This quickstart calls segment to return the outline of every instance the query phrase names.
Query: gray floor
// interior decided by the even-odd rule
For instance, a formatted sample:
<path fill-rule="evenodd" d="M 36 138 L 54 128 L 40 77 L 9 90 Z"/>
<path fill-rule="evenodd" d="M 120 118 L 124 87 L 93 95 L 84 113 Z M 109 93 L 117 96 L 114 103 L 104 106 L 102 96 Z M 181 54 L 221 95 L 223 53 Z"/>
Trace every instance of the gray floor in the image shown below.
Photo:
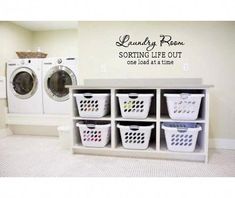
<path fill-rule="evenodd" d="M 2 139 L 0 139 L 0 176 L 4 177 L 9 176 L 43 177 L 46 176 L 73 176 L 128 176 L 126 177 L 135 176 L 146 176 L 148 177 L 163 176 L 235 176 L 235 151 L 229 150 L 210 150 L 210 158 L 208 164 L 197 162 L 171 161 L 169 160 L 152 160 L 129 158 L 106 157 L 100 156 L 72 155 L 69 151 L 60 149 L 58 139 L 50 137 L 26 136 L 13 135 Z"/>

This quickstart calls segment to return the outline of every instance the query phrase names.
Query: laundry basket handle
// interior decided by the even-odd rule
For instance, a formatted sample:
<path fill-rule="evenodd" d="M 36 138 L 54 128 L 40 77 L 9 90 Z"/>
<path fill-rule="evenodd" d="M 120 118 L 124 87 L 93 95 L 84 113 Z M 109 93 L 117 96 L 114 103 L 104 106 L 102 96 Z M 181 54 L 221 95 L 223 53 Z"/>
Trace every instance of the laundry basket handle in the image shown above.
<path fill-rule="evenodd" d="M 188 128 L 184 127 L 181 127 L 177 128 L 177 130 L 179 133 L 183 133 L 187 132 Z"/>
<path fill-rule="evenodd" d="M 134 99 L 138 98 L 138 94 L 136 93 L 132 93 L 128 94 L 128 97 L 132 99 Z"/>
<path fill-rule="evenodd" d="M 93 97 L 92 94 L 93 93 L 84 93 L 83 96 L 88 99 Z"/>
<path fill-rule="evenodd" d="M 180 96 L 182 99 L 186 99 L 192 94 L 185 93 L 181 93 Z"/>
<path fill-rule="evenodd" d="M 87 128 L 91 129 L 95 129 L 95 125 L 93 124 L 87 124 L 87 126 L 86 124 Z"/>
<path fill-rule="evenodd" d="M 135 125 L 130 125 L 130 130 L 136 131 L 139 130 L 139 126 Z"/>

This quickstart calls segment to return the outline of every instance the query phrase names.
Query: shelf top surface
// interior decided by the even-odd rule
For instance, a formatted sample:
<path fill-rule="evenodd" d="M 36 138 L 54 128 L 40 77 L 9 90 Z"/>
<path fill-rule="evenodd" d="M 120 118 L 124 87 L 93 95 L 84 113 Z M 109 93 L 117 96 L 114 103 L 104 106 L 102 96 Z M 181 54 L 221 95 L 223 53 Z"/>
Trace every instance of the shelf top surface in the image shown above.
<path fill-rule="evenodd" d="M 187 84 L 189 85 L 158 85 L 160 86 L 155 85 L 149 86 L 151 85 L 145 86 L 146 85 L 138 86 L 130 86 L 126 87 L 122 86 L 106 86 L 102 85 L 90 86 L 84 86 L 78 85 L 66 86 L 67 88 L 72 89 L 206 89 L 214 87 L 213 85 L 203 85 L 205 84 L 197 85 L 193 85 Z"/>
<path fill-rule="evenodd" d="M 75 89 L 109 89 L 113 88 L 120 89 L 147 89 L 151 88 L 168 89 L 185 89 L 204 89 L 213 87 L 213 85 L 209 85 L 203 84 L 202 79 L 200 78 L 159 78 L 155 79 L 85 79 L 84 81 L 84 85 L 82 86 L 67 86 L 68 88 Z"/>

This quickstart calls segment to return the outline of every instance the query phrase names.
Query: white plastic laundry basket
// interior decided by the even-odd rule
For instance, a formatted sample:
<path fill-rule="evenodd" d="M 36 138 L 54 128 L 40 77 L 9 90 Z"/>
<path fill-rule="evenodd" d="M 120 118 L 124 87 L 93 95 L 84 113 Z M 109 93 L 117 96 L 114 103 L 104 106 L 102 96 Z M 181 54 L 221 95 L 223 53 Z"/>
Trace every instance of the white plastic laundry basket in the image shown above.
<path fill-rule="evenodd" d="M 154 127 L 154 125 L 153 124 L 149 126 L 140 126 L 134 125 L 126 126 L 118 124 L 117 126 L 120 130 L 122 143 L 123 147 L 127 149 L 146 149 L 148 148 L 150 139 L 151 131 Z"/>
<path fill-rule="evenodd" d="M 172 151 L 185 152 L 193 152 L 195 149 L 196 144 L 199 131 L 203 130 L 202 129 L 202 128 L 199 124 L 191 123 L 164 123 L 161 128 L 165 130 L 165 136 L 168 150 Z"/>
<path fill-rule="evenodd" d="M 83 124 L 77 123 L 76 126 L 79 127 L 80 134 L 83 146 L 90 147 L 105 147 L 108 143 L 110 139 L 110 135 L 111 125 L 109 124 Z"/>
<path fill-rule="evenodd" d="M 110 94 L 99 94 L 85 93 L 83 94 L 74 94 L 74 97 L 76 97 L 76 99 L 79 115 L 82 117 L 102 117 L 106 115 L 109 111 L 109 102 Z"/>
<path fill-rule="evenodd" d="M 204 94 L 191 94 L 183 93 L 181 94 L 165 94 L 163 95 L 167 98 L 167 102 L 168 112 L 171 119 L 188 120 L 196 120 L 198 116 L 200 106 L 202 97 L 204 97 Z"/>
<path fill-rule="evenodd" d="M 141 94 L 131 93 L 129 94 L 116 94 L 116 95 L 119 99 L 119 103 L 121 111 L 121 114 L 123 118 L 138 118 L 140 119 L 147 118 L 149 111 L 151 102 L 151 98 L 155 95 L 151 94 Z"/>

